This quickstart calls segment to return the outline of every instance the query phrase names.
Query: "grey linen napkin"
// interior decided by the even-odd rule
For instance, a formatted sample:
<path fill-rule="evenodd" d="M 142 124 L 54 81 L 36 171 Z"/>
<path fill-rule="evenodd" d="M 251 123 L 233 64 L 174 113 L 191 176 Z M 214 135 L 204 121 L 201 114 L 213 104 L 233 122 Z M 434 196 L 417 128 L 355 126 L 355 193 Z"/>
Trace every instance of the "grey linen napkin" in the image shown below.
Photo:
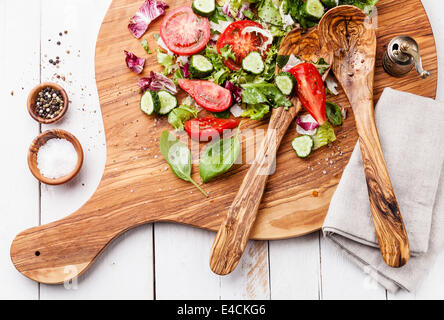
<path fill-rule="evenodd" d="M 371 215 L 367 188 L 359 145 L 356 146 L 331 202 L 323 228 L 324 235 L 342 249 L 350 259 L 387 289 L 394 292 L 401 288 L 413 292 L 422 276 L 433 262 L 437 252 L 444 247 L 444 176 L 443 172 L 444 154 L 444 105 L 434 100 L 386 88 L 377 104 L 375 112 L 376 121 L 387 166 L 408 234 L 412 257 L 404 267 L 396 269 L 387 266 L 381 256 Z"/>

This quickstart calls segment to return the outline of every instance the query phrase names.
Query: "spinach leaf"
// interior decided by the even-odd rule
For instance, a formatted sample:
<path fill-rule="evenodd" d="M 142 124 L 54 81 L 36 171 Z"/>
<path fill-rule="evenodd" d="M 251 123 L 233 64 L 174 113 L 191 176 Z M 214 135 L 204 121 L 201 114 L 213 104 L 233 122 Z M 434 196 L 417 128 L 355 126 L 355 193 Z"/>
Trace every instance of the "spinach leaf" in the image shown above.
<path fill-rule="evenodd" d="M 327 102 L 326 105 L 326 114 L 330 123 L 334 126 L 338 126 L 342 125 L 342 116 L 340 107 L 335 103 L 329 102 Z"/>
<path fill-rule="evenodd" d="M 203 152 L 200 160 L 199 171 L 203 182 L 205 183 L 215 177 L 227 172 L 238 158 L 240 151 L 240 144 L 238 136 L 239 134 L 239 128 L 235 136 L 236 137 L 223 139 L 217 141 L 207 146 Z"/>
<path fill-rule="evenodd" d="M 183 130 L 184 128 L 184 122 L 192 118 L 196 118 L 198 114 L 198 112 L 195 108 L 191 106 L 182 105 L 177 108 L 173 109 L 168 115 L 168 121 L 175 129 L 179 130 Z"/>
<path fill-rule="evenodd" d="M 187 146 L 178 140 L 176 136 L 165 130 L 161 134 L 160 144 L 160 148 L 162 155 L 165 159 L 169 165 L 174 174 L 179 178 L 185 181 L 190 182 L 203 194 L 208 198 L 208 194 L 191 178 L 191 170 L 192 166 L 191 159 L 191 153 Z"/>
<path fill-rule="evenodd" d="M 215 118 L 226 119 L 228 119 L 230 117 L 230 113 L 231 113 L 229 109 L 221 112 L 215 112 L 211 113 L 213 114 Z"/>

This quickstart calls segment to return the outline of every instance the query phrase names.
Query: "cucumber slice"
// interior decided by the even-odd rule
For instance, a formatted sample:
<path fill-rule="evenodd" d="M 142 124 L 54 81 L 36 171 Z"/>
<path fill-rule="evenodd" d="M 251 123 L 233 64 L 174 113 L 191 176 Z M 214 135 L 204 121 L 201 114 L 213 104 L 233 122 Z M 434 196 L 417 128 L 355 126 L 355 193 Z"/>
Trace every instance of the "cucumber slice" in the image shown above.
<path fill-rule="evenodd" d="M 190 60 L 190 72 L 194 78 L 202 78 L 207 76 L 211 74 L 213 70 L 213 66 L 209 59 L 202 55 L 193 55 Z"/>
<path fill-rule="evenodd" d="M 290 57 L 289 55 L 278 55 L 276 59 L 276 62 L 279 67 L 279 68 L 283 68 L 288 62 Z"/>
<path fill-rule="evenodd" d="M 242 68 L 246 71 L 256 75 L 262 73 L 264 70 L 264 63 L 262 59 L 262 57 L 260 53 L 256 51 L 251 51 L 242 61 Z"/>
<path fill-rule="evenodd" d="M 319 1 L 321 0 L 307 0 L 304 4 L 302 8 L 302 13 L 306 18 L 317 21 L 322 18 L 323 15 L 325 10 L 323 4 Z"/>
<path fill-rule="evenodd" d="M 281 72 L 276 76 L 275 81 L 275 83 L 279 90 L 285 95 L 290 95 L 293 91 L 295 84 L 295 79 L 291 73 L 287 72 Z"/>
<path fill-rule="evenodd" d="M 157 92 L 148 90 L 142 96 L 140 102 L 140 107 L 142 111 L 148 115 L 153 115 L 151 114 L 157 113 L 160 108 L 161 105 L 159 97 Z"/>
<path fill-rule="evenodd" d="M 160 108 L 158 112 L 159 114 L 163 115 L 167 114 L 172 110 L 177 107 L 178 103 L 177 98 L 173 95 L 167 91 L 163 90 L 158 92 L 158 94 L 160 102 Z"/>
<path fill-rule="evenodd" d="M 216 8 L 215 0 L 194 0 L 192 4 L 192 8 L 195 13 L 200 16 L 207 17 L 211 16 L 215 12 Z"/>
<path fill-rule="evenodd" d="M 308 157 L 311 153 L 313 149 L 314 143 L 312 137 L 311 137 L 307 135 L 303 135 L 298 137 L 293 140 L 292 145 L 292 146 L 296 153 L 298 157 L 303 158 L 304 158 Z"/>

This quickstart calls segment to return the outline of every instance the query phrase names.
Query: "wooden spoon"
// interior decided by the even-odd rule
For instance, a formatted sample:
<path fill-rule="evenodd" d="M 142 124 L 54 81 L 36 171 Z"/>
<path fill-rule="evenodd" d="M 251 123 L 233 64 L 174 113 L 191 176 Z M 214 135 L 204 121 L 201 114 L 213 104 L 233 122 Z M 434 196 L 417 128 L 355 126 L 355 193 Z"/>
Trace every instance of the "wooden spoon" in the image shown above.
<path fill-rule="evenodd" d="M 294 106 L 287 110 L 281 107 L 273 109 L 267 133 L 261 148 L 246 175 L 224 221 L 217 234 L 211 251 L 210 262 L 210 267 L 216 274 L 225 275 L 233 271 L 236 267 L 244 251 L 249 238 L 250 232 L 254 223 L 268 177 L 275 165 L 276 153 L 284 135 L 297 114 L 302 108 L 301 104 L 295 96 L 292 100 Z M 293 29 L 283 40 L 278 55 L 288 55 L 292 54 L 306 61 L 317 62 L 321 57 L 330 64 L 333 56 L 320 46 L 318 36 L 318 30 L 314 29 L 302 36 L 300 29 Z M 329 69 L 323 76 L 327 76 Z M 277 66 L 277 72 L 281 71 Z"/>
<path fill-rule="evenodd" d="M 326 12 L 319 25 L 319 36 L 321 44 L 329 48 L 334 54 L 332 70 L 345 91 L 354 113 L 368 189 L 371 210 L 378 240 L 383 259 L 390 267 L 401 267 L 408 261 L 410 256 L 409 243 L 406 231 L 385 163 L 374 118 L 373 97 L 373 90 L 376 47 L 376 34 L 369 18 L 364 12 L 353 6 L 340 6 Z"/>

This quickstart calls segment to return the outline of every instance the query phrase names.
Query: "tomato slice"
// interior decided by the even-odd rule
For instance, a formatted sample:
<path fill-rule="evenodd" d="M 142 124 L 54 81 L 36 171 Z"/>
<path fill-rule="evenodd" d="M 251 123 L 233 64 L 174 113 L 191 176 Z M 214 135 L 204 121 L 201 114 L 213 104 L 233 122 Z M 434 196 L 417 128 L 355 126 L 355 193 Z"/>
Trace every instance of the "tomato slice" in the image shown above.
<path fill-rule="evenodd" d="M 232 95 L 230 91 L 210 81 L 202 80 L 197 80 L 179 79 L 178 82 L 179 86 L 185 91 L 196 101 L 198 105 L 207 110 L 213 112 L 221 112 L 227 110 L 232 104 Z"/>
<path fill-rule="evenodd" d="M 240 121 L 235 119 L 220 119 L 212 117 L 206 117 L 204 118 L 192 119 L 185 122 L 184 125 L 185 129 L 189 135 L 193 140 L 204 141 L 210 141 L 214 138 L 220 137 L 224 130 L 232 129 L 238 126 Z"/>
<path fill-rule="evenodd" d="M 302 63 L 290 69 L 290 72 L 295 78 L 297 82 L 297 94 L 299 99 L 304 107 L 313 117 L 321 126 L 325 122 L 326 118 L 325 107 L 326 109 L 326 92 L 323 80 L 319 72 L 313 64 L 309 63 Z"/>
<path fill-rule="evenodd" d="M 204 17 L 197 16 L 190 7 L 179 7 L 166 14 L 162 21 L 160 31 L 161 38 L 169 49 L 176 54 L 181 55 L 192 55 L 202 50 L 208 42 L 210 38 L 210 27 L 208 19 Z"/>
<path fill-rule="evenodd" d="M 220 36 L 217 42 L 216 46 L 219 54 L 225 45 L 229 45 L 236 57 L 236 61 L 230 58 L 223 62 L 232 70 L 240 70 L 242 61 L 251 51 L 257 51 L 267 39 L 262 35 L 255 32 L 247 32 L 242 34 L 243 29 L 250 26 L 261 28 L 263 27 L 257 22 L 248 20 L 236 21 L 230 24 Z"/>

